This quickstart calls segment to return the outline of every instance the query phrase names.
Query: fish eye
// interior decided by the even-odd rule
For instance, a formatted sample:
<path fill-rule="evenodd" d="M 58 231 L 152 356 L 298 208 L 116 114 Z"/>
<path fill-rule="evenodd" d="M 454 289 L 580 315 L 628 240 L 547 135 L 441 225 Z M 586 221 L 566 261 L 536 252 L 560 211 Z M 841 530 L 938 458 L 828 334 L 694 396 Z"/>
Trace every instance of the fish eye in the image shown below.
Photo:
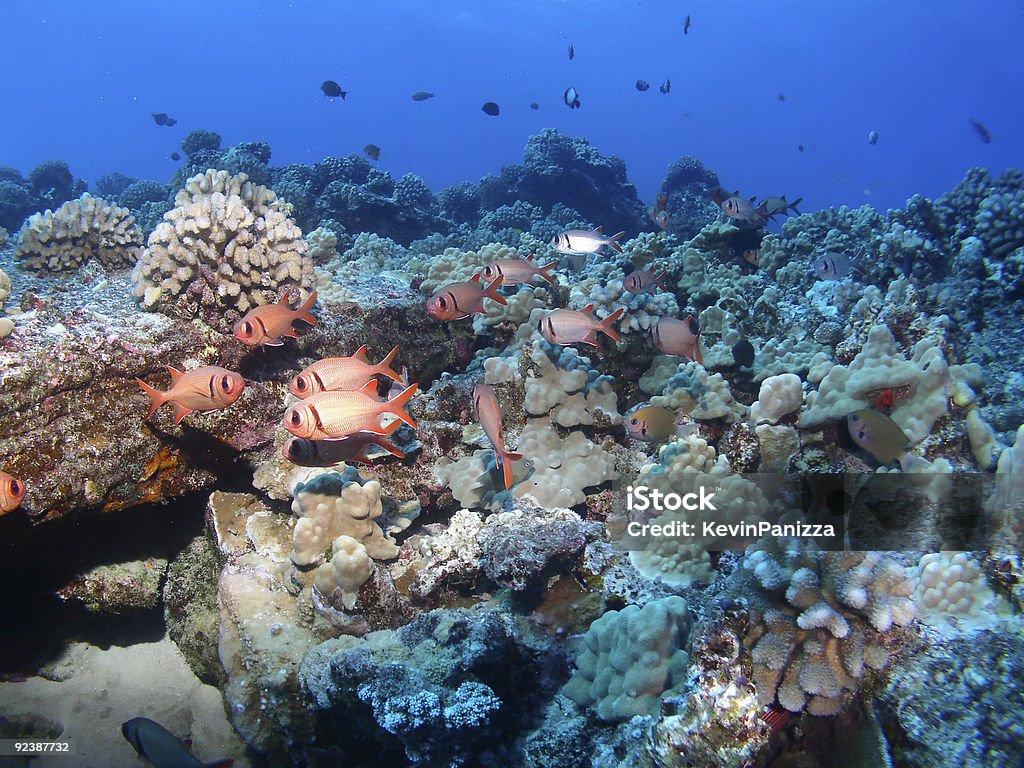
<path fill-rule="evenodd" d="M 632 417 L 629 422 L 631 426 L 636 426 L 639 422 L 639 421 L 636 417 Z"/>
<path fill-rule="evenodd" d="M 21 492 L 21 485 L 19 481 L 13 478 L 10 483 L 10 490 L 12 494 L 17 495 Z"/>
<path fill-rule="evenodd" d="M 437 298 L 437 307 L 443 310 L 447 308 L 447 301 L 443 296 Z"/>
<path fill-rule="evenodd" d="M 297 409 L 290 414 L 289 419 L 292 426 L 300 426 L 302 422 L 302 418 L 301 414 Z"/>
<path fill-rule="evenodd" d="M 252 325 L 249 321 L 245 321 L 241 327 L 242 332 L 246 335 L 251 335 L 253 331 Z"/>
<path fill-rule="evenodd" d="M 304 376 L 298 376 L 295 381 L 295 388 L 300 391 L 305 391 L 307 387 L 307 384 Z"/>
<path fill-rule="evenodd" d="M 225 392 L 229 392 L 232 386 L 231 382 L 230 377 L 226 376 L 221 377 L 221 387 Z"/>

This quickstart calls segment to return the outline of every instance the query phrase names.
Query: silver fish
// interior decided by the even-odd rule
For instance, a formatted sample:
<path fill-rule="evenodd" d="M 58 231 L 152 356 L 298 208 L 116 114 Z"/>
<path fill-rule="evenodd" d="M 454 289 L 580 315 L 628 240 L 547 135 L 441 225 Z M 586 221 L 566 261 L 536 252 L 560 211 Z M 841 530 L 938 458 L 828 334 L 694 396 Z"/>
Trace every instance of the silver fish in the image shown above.
<path fill-rule="evenodd" d="M 570 87 L 566 89 L 563 96 L 565 104 L 571 109 L 576 109 L 580 107 L 581 103 L 577 92 L 575 88 L 570 86 Z"/>
<path fill-rule="evenodd" d="M 849 254 L 842 252 L 828 251 L 813 263 L 813 270 L 819 279 L 827 281 L 839 280 L 854 272 L 853 258 Z"/>
<path fill-rule="evenodd" d="M 570 230 L 556 235 L 552 238 L 551 245 L 558 252 L 569 255 L 594 254 L 599 253 L 602 247 L 607 245 L 621 253 L 623 249 L 616 241 L 626 233 L 621 231 L 611 236 L 604 236 L 602 227 L 598 226 L 595 230 Z"/>

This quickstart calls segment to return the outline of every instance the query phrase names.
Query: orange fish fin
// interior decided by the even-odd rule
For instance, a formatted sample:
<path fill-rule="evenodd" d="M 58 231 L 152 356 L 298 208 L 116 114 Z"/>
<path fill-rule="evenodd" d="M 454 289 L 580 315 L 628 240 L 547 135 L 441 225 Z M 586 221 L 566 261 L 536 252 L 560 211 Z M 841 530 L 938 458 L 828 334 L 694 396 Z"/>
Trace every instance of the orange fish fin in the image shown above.
<path fill-rule="evenodd" d="M 523 454 L 517 453 L 511 453 L 507 452 L 505 455 L 509 460 L 514 461 L 523 460 Z"/>
<path fill-rule="evenodd" d="M 380 435 L 387 436 L 392 434 L 401 426 L 402 422 L 399 420 L 392 420 L 388 425 L 384 427 L 384 431 Z"/>
<path fill-rule="evenodd" d="M 191 413 L 193 409 L 191 409 L 175 401 L 171 401 L 172 405 L 175 424 L 179 424 L 185 417 Z"/>
<path fill-rule="evenodd" d="M 703 356 L 702 354 L 700 340 L 699 336 L 695 339 L 694 348 L 694 355 L 695 361 L 699 363 L 702 367 L 704 364 Z"/>
<path fill-rule="evenodd" d="M 603 225 L 599 226 L 597 226 L 594 231 L 599 233 L 603 233 L 604 229 Z"/>
<path fill-rule="evenodd" d="M 165 393 L 152 387 L 139 378 L 135 379 L 145 393 L 150 399 L 150 407 L 146 417 L 147 418 L 153 414 L 165 401 Z"/>
<path fill-rule="evenodd" d="M 400 348 L 396 345 L 392 349 L 377 365 L 373 367 L 375 373 L 386 376 L 396 382 L 404 384 L 405 383 L 398 373 L 393 370 L 391 366 Z"/>
<path fill-rule="evenodd" d="M 550 270 L 558 265 L 558 261 L 554 261 L 537 268 L 536 273 L 552 285 L 556 285 L 556 279 L 550 274 Z"/>
<path fill-rule="evenodd" d="M 504 296 L 498 293 L 498 289 L 502 286 L 504 279 L 503 275 L 499 275 L 491 284 L 484 289 L 484 295 L 502 305 L 507 305 L 507 301 Z"/>
<path fill-rule="evenodd" d="M 405 458 L 406 454 L 396 446 L 382 436 L 379 436 L 373 440 L 374 444 L 385 450 L 390 454 L 398 458 Z M 400 424 L 400 422 L 396 420 L 392 424 Z M 389 429 L 391 425 L 390 425 L 384 429 Z M 386 432 L 385 434 L 390 434 L 390 432 Z"/>
<path fill-rule="evenodd" d="M 415 428 L 417 426 L 409 414 L 405 411 L 404 407 L 418 391 L 418 384 L 414 383 L 390 400 L 386 401 L 383 412 L 390 413 L 405 423 Z"/>
<path fill-rule="evenodd" d="M 171 377 L 171 386 L 173 387 L 177 380 L 182 376 L 184 372 L 169 365 L 166 366 L 166 367 Z"/>
<path fill-rule="evenodd" d="M 469 282 L 478 284 L 482 282 L 481 272 L 476 272 L 472 277 Z"/>
<path fill-rule="evenodd" d="M 585 313 L 590 313 L 592 314 L 595 308 L 595 304 L 588 304 L 588 305 L 584 307 L 581 311 Z"/>
<path fill-rule="evenodd" d="M 368 363 L 367 352 L 367 346 L 363 343 L 351 356 L 352 358 L 360 361 Z"/>
<path fill-rule="evenodd" d="M 666 282 L 669 275 L 668 271 L 664 271 L 654 276 L 653 280 L 654 284 L 666 292 L 670 290 Z"/>
<path fill-rule="evenodd" d="M 534 254 L 531 254 L 526 257 L 525 261 L 529 262 L 533 262 L 534 260 Z"/>
<path fill-rule="evenodd" d="M 513 472 L 512 461 L 509 455 L 503 455 L 500 450 L 495 449 L 495 458 L 502 471 L 504 485 L 506 490 L 511 490 L 513 479 Z"/>
<path fill-rule="evenodd" d="M 318 298 L 318 293 L 314 290 L 306 300 L 295 312 L 296 318 L 312 325 L 317 325 L 318 321 L 311 313 L 311 311 Z"/>
<path fill-rule="evenodd" d="M 616 342 L 621 342 L 622 338 L 618 331 L 612 326 L 625 312 L 625 307 L 621 307 L 601 321 L 598 328 Z"/>
<path fill-rule="evenodd" d="M 376 379 L 372 379 L 357 390 L 361 393 L 374 399 L 378 399 L 378 382 Z"/>
<path fill-rule="evenodd" d="M 622 253 L 623 249 L 621 245 L 615 241 L 617 240 L 625 235 L 625 231 L 620 231 L 610 237 L 607 244 L 614 248 L 617 252 Z"/>
<path fill-rule="evenodd" d="M 290 327 L 280 334 L 285 337 L 297 338 L 297 333 L 294 327 Z"/>

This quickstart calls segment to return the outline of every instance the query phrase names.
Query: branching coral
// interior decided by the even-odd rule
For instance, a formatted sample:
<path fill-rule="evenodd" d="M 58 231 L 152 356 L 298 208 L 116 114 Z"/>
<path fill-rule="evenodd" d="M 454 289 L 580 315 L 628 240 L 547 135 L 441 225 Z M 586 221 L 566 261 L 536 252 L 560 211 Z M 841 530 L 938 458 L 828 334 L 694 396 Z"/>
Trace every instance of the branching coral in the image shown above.
<path fill-rule="evenodd" d="M 272 191 L 249 182 L 245 174 L 233 176 L 224 171 L 207 171 L 188 180 L 175 199 L 175 206 L 149 237 L 148 245 L 132 274 L 133 294 L 141 300 L 144 307 L 192 318 L 200 308 L 209 324 L 225 330 L 252 307 L 276 301 L 285 290 L 295 290 L 303 299 L 314 285 L 314 273 L 303 236 Z"/>
<path fill-rule="evenodd" d="M 124 268 L 134 265 L 142 250 L 143 236 L 129 210 L 98 198 L 83 194 L 81 198 L 64 203 L 57 210 L 31 216 L 19 232 L 15 258 L 31 269 L 55 272 L 73 270 L 94 259 L 108 269 Z"/>

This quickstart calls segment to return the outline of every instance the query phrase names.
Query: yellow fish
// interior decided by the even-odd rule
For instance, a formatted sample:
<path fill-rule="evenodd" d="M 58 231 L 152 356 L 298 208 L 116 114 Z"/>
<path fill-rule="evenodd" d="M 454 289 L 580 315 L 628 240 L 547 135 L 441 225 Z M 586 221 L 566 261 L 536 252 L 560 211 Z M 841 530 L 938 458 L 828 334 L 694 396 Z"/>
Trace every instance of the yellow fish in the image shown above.
<path fill-rule="evenodd" d="M 626 432 L 631 438 L 647 442 L 656 442 L 664 440 L 675 434 L 678 427 L 676 423 L 676 413 L 672 409 L 647 405 L 627 414 L 624 424 Z"/>

